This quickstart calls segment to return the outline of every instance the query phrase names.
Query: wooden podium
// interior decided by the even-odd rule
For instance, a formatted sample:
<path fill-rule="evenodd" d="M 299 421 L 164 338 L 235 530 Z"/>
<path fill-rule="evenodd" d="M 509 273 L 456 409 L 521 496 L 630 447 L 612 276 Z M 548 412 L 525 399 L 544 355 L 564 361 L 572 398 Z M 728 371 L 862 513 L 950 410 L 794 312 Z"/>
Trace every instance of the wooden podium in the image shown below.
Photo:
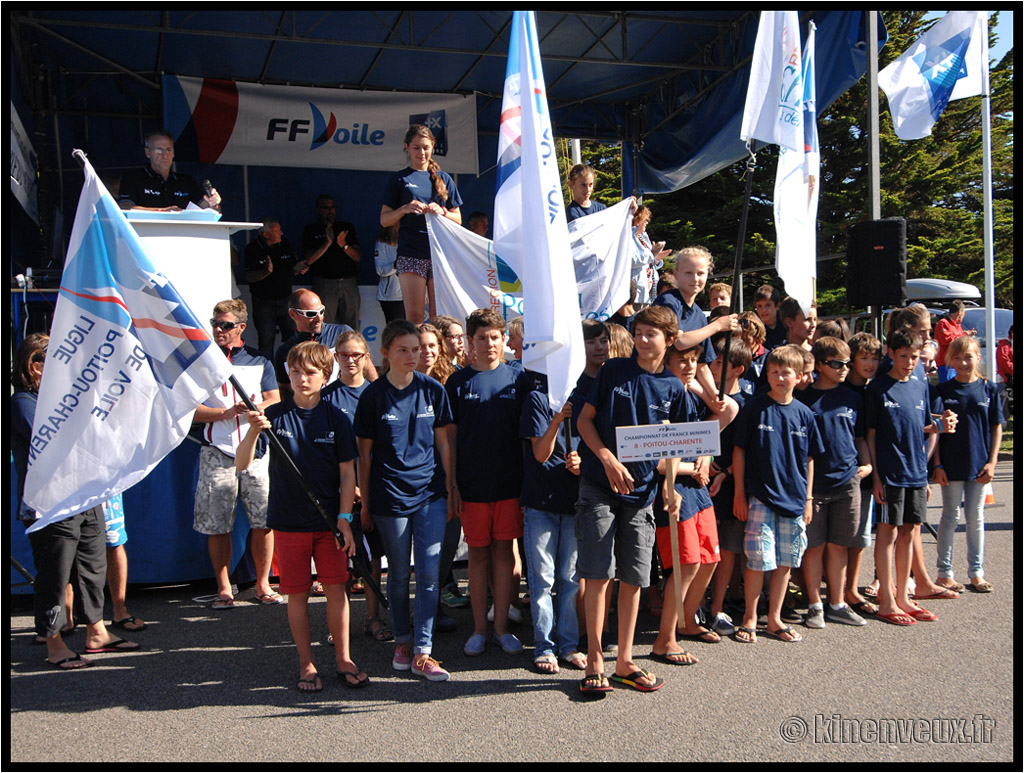
<path fill-rule="evenodd" d="M 234 297 L 231 269 L 231 254 L 230 235 L 238 231 L 262 228 L 262 223 L 219 221 L 219 214 L 211 210 L 185 210 L 181 212 L 153 212 L 128 210 L 125 215 L 138 234 L 156 265 L 171 282 L 196 316 L 208 330 L 214 306 L 219 302 Z"/>

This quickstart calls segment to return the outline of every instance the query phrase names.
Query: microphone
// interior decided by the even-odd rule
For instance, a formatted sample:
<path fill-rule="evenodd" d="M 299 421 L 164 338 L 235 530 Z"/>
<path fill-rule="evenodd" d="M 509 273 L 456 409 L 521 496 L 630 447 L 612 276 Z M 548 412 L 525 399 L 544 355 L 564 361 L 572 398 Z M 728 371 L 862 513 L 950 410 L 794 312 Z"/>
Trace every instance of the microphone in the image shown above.
<path fill-rule="evenodd" d="M 204 191 L 207 196 L 211 195 L 213 190 L 212 185 L 209 179 L 204 179 L 201 184 Z"/>

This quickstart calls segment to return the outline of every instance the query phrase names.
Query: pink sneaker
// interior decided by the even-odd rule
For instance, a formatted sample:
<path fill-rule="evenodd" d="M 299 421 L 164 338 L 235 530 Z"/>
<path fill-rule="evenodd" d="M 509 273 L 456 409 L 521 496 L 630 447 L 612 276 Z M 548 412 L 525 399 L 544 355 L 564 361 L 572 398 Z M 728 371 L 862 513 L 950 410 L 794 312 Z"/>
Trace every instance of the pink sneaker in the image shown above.
<path fill-rule="evenodd" d="M 397 671 L 408 671 L 412 666 L 413 661 L 412 644 L 400 644 L 396 646 L 394 657 L 392 661 L 392 668 Z"/>
<path fill-rule="evenodd" d="M 413 674 L 424 677 L 430 681 L 446 681 L 450 676 L 449 672 L 441 667 L 439 662 L 428 655 L 418 667 L 414 661 L 411 666 L 411 670 Z"/>

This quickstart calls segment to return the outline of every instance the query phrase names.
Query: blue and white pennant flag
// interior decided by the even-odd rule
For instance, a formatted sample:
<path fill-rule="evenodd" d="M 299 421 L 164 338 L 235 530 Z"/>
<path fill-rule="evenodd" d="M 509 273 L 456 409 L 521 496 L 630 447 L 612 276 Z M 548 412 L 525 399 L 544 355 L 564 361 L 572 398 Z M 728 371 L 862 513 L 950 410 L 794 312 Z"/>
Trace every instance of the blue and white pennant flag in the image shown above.
<path fill-rule="evenodd" d="M 955 11 L 949 13 L 913 43 L 901 56 L 879 72 L 878 82 L 888 99 L 895 132 L 903 140 L 919 139 L 928 136 L 949 101 L 982 94 L 987 80 L 984 76 L 988 67 L 988 28 L 986 11 Z"/>

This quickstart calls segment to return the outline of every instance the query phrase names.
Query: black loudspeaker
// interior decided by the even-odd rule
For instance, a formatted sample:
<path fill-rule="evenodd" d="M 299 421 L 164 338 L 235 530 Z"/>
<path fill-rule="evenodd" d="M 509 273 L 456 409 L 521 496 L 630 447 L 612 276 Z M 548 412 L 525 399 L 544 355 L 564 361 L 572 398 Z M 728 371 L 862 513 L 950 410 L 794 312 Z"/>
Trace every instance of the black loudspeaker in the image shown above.
<path fill-rule="evenodd" d="M 847 249 L 847 294 L 850 307 L 882 306 L 893 307 L 905 305 L 907 296 L 906 278 L 907 272 L 906 218 L 887 218 L 859 223 L 850 228 Z"/>

